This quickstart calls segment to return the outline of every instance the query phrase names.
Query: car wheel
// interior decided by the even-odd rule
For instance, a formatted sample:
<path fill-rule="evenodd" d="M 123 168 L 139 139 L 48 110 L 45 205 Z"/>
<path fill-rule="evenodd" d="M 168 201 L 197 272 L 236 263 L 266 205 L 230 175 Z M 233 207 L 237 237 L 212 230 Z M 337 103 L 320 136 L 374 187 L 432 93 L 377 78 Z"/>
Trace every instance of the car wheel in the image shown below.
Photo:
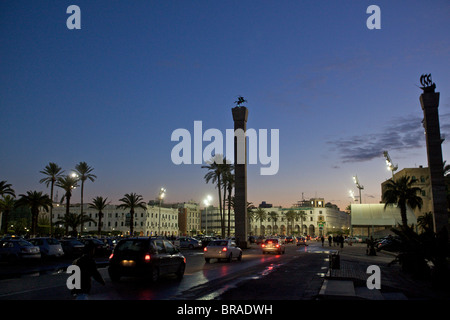
<path fill-rule="evenodd" d="M 210 263 L 210 258 L 205 258 L 205 262 L 208 263 Z"/>
<path fill-rule="evenodd" d="M 181 263 L 178 270 L 176 274 L 177 278 L 177 280 L 181 281 L 184 275 L 185 269 L 185 263 Z"/>
<path fill-rule="evenodd" d="M 231 252 L 228 258 L 227 261 L 229 263 L 233 262 L 232 261 L 232 255 Z"/>
<path fill-rule="evenodd" d="M 242 259 L 242 253 L 241 251 L 237 259 L 239 261 L 243 260 Z"/>

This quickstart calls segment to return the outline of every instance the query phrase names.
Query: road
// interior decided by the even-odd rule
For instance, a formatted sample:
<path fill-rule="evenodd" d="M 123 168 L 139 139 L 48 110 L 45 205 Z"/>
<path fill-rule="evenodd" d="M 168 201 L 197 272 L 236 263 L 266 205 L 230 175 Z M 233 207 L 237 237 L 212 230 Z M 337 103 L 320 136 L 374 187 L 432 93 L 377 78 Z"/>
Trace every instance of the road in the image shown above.
<path fill-rule="evenodd" d="M 320 243 L 312 242 L 308 247 L 291 245 L 286 245 L 286 254 L 282 255 L 267 254 L 263 255 L 260 249 L 256 247 L 245 250 L 242 261 L 234 261 L 230 263 L 213 260 L 209 263 L 205 263 L 202 251 L 198 250 L 182 250 L 187 260 L 185 275 L 181 283 L 171 276 L 163 277 L 156 283 L 150 283 L 138 278 L 124 277 L 118 282 L 112 282 L 109 278 L 106 267 L 98 268 L 107 285 L 103 286 L 94 281 L 89 299 L 91 300 L 181 300 L 185 299 L 192 300 L 210 300 L 216 298 L 229 289 L 235 286 L 241 281 L 263 277 L 269 273 L 274 271 L 280 266 L 303 255 L 306 262 L 310 253 L 322 251 Z M 62 271 L 55 271 L 47 274 L 37 275 L 24 275 L 19 278 L 0 280 L 0 300 L 72 300 L 73 298 L 66 286 L 66 281 L 69 275 Z M 324 272 L 323 266 L 316 272 Z"/>

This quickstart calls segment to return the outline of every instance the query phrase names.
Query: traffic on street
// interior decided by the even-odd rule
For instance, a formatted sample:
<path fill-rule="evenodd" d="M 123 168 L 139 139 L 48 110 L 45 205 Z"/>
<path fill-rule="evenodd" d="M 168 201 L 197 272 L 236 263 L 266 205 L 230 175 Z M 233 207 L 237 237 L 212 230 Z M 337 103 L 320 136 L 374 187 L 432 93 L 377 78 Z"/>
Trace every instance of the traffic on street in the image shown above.
<path fill-rule="evenodd" d="M 147 246 L 144 251 L 143 261 L 155 259 L 149 246 L 154 246 L 155 250 L 163 243 L 138 242 L 128 240 L 121 245 L 120 250 L 115 251 L 107 257 L 103 256 L 95 257 L 98 269 L 105 282 L 104 286 L 93 280 L 89 300 L 194 300 L 209 300 L 216 299 L 222 294 L 242 281 L 249 279 L 261 278 L 272 272 L 282 265 L 300 257 L 308 262 L 308 254 L 324 252 L 320 242 L 312 241 L 300 246 L 290 243 L 283 244 L 285 254 L 263 254 L 263 248 L 261 244 L 253 243 L 249 249 L 242 250 L 231 240 L 214 241 L 208 246 L 191 249 L 187 248 L 173 249 L 169 259 L 177 257 L 172 267 L 166 264 L 166 270 L 159 270 L 156 278 L 152 272 L 147 276 L 142 274 L 131 272 L 132 266 L 136 267 L 137 256 L 133 254 L 139 251 L 142 246 Z M 40 263 L 16 263 L 12 265 L 2 262 L 0 266 L 0 300 L 71 300 L 76 299 L 68 288 L 67 283 L 70 274 L 66 273 L 67 267 L 71 264 L 71 260 L 66 258 L 52 258 Z M 323 273 L 328 256 L 324 255 L 324 265 L 316 271 Z M 17 272 L 8 274 L 13 268 Z M 232 252 L 236 255 L 225 255 Z"/>

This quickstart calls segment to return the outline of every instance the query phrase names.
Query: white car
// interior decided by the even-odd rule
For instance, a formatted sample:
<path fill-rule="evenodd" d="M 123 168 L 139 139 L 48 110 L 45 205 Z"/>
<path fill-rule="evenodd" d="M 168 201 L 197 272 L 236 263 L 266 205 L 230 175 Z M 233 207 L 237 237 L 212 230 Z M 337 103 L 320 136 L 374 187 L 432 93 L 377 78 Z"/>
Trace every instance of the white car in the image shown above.
<path fill-rule="evenodd" d="M 230 263 L 234 257 L 240 262 L 242 258 L 242 250 L 238 247 L 236 245 L 235 241 L 231 240 L 215 240 L 210 242 L 204 249 L 204 257 L 206 262 L 209 263 L 211 259 L 225 259 Z"/>
<path fill-rule="evenodd" d="M 64 252 L 60 242 L 56 239 L 48 237 L 42 237 L 38 238 L 30 239 L 29 242 L 36 246 L 38 246 L 40 249 L 41 254 L 45 257 L 60 257 L 64 255 Z"/>
<path fill-rule="evenodd" d="M 362 239 L 357 237 L 349 237 L 343 240 L 345 241 L 343 242 L 347 243 L 351 242 L 352 243 L 362 243 Z"/>

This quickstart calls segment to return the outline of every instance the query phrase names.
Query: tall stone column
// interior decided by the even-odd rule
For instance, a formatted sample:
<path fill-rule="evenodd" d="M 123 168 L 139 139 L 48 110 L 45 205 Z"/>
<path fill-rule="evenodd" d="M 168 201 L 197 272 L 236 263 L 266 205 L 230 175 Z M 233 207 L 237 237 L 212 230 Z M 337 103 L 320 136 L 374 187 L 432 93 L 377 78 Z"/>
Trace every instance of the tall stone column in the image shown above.
<path fill-rule="evenodd" d="M 232 112 L 234 123 L 234 130 L 235 134 L 234 141 L 235 191 L 235 205 L 234 209 L 235 215 L 235 231 L 236 241 L 239 247 L 244 248 L 248 248 L 248 244 L 247 237 L 248 233 L 247 216 L 247 144 L 245 136 L 248 114 L 248 109 L 245 107 L 237 105 L 239 106 L 232 108 Z M 244 134 L 242 138 L 242 133 Z"/>
<path fill-rule="evenodd" d="M 435 232 L 438 233 L 448 228 L 448 218 L 445 181 L 443 173 L 442 144 L 443 140 L 440 133 L 440 129 L 438 109 L 439 103 L 439 92 L 435 92 L 435 85 L 431 80 L 431 75 L 422 75 L 421 81 L 423 92 L 420 97 L 420 101 L 424 116 L 423 124 L 425 129 L 428 164 L 430 175 L 434 228 Z"/>

